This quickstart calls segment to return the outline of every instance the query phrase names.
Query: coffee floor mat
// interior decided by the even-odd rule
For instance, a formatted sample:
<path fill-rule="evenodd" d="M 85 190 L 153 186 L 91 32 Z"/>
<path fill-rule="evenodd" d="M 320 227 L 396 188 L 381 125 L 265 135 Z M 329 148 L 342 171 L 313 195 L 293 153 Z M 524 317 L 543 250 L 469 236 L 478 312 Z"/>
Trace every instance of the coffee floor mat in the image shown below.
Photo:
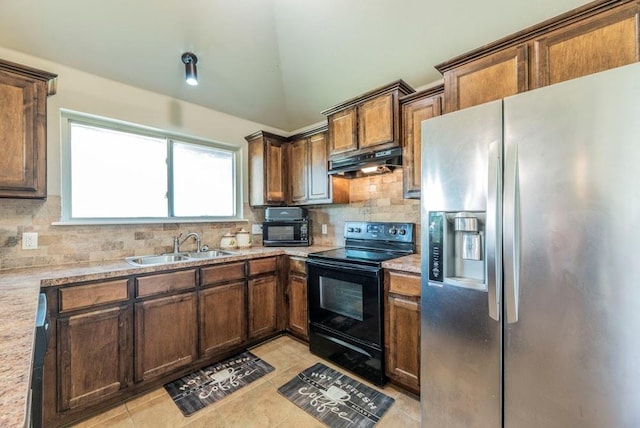
<path fill-rule="evenodd" d="M 190 416 L 195 412 L 231 394 L 274 370 L 272 366 L 248 351 L 228 359 L 194 372 L 164 386 L 167 391 L 184 416 Z"/>
<path fill-rule="evenodd" d="M 317 364 L 301 372 L 287 383 L 279 388 L 278 392 L 302 409 L 323 423 L 332 428 L 343 428 L 352 427 L 365 428 L 372 427 L 379 422 L 383 415 L 394 403 L 394 399 L 347 376 L 328 367 L 321 363 Z"/>

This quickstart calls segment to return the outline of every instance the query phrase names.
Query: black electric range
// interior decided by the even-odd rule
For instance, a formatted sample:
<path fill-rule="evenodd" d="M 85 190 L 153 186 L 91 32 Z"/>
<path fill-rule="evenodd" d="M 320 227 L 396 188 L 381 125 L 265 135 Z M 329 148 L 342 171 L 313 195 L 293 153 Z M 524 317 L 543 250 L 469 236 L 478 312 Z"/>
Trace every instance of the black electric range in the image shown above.
<path fill-rule="evenodd" d="M 384 339 L 383 334 L 384 294 L 382 262 L 413 253 L 415 249 L 414 224 L 409 223 L 357 222 L 346 222 L 344 230 L 345 247 L 337 249 L 308 254 L 309 339 L 311 352 L 330 360 L 379 385 L 386 383 L 384 372 Z"/>

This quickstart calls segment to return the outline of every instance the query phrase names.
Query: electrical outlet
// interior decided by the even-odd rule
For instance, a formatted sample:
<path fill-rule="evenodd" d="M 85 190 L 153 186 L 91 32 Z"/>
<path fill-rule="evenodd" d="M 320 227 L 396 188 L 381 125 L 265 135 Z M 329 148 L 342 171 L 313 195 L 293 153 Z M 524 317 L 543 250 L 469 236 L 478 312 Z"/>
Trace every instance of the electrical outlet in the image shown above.
<path fill-rule="evenodd" d="M 251 227 L 251 233 L 254 235 L 258 235 L 262 234 L 262 225 L 260 224 L 252 224 Z"/>
<path fill-rule="evenodd" d="M 22 249 L 37 249 L 38 247 L 38 233 L 32 232 L 30 233 L 26 232 L 28 233 L 23 233 L 22 238 Z"/>
<path fill-rule="evenodd" d="M 321 227 L 321 233 L 326 235 L 328 232 L 327 224 L 322 224 Z"/>

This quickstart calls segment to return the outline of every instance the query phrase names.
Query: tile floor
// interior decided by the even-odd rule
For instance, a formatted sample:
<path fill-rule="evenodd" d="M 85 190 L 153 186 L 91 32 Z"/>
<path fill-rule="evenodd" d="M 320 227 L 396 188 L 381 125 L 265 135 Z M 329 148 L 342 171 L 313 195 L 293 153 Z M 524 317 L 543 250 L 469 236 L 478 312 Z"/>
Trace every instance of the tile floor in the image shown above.
<path fill-rule="evenodd" d="M 306 344 L 300 342 L 288 336 L 281 336 L 250 350 L 273 366 L 275 370 L 218 402 L 208 406 L 186 419 L 162 387 L 147 394 L 130 400 L 117 407 L 86 421 L 76 424 L 74 428 L 102 427 L 131 428 L 185 427 L 196 428 L 212 427 L 235 428 L 291 427 L 320 428 L 325 426 L 279 394 L 277 389 L 301 371 L 320 361 L 374 388 L 379 389 L 396 400 L 377 426 L 381 428 L 400 427 L 405 428 L 420 427 L 420 402 L 413 396 L 388 385 L 381 389 L 334 365 L 310 353 Z"/>

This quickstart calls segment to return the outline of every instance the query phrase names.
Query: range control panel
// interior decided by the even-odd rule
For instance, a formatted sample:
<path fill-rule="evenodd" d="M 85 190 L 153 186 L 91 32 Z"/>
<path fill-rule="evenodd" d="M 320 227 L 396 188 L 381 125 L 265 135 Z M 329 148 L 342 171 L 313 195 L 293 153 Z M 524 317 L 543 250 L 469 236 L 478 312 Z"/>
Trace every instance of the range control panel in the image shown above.
<path fill-rule="evenodd" d="M 347 239 L 373 240 L 406 242 L 413 242 L 414 238 L 414 223 L 366 222 L 345 222 L 344 237 Z"/>

